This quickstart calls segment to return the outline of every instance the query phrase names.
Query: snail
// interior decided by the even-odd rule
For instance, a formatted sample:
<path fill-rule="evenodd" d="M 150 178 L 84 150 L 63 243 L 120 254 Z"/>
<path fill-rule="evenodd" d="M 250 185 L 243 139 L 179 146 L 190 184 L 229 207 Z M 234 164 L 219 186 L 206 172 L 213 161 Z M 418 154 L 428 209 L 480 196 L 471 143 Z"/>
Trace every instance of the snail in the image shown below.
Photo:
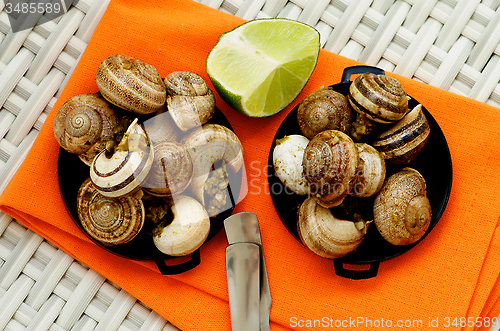
<path fill-rule="evenodd" d="M 427 196 L 425 180 L 419 172 L 412 168 L 406 167 L 393 174 L 388 178 L 375 198 L 373 208 L 374 222 L 381 236 L 393 245 L 406 245 L 411 244 L 419 240 L 425 233 L 429 227 L 432 216 L 431 206 Z"/>
<path fill-rule="evenodd" d="M 82 226 L 87 233 L 93 238 L 107 246 L 124 244 L 129 242 L 136 237 L 143 227 L 145 218 L 145 210 L 142 201 L 131 195 L 123 197 L 114 198 L 104 196 L 97 191 L 89 177 L 82 184 L 78 191 L 77 198 L 77 211 Z"/>
<path fill-rule="evenodd" d="M 275 172 L 278 177 L 285 186 L 293 192 L 300 195 L 304 195 L 309 193 L 309 187 L 307 181 L 304 177 L 302 163 L 304 151 L 309 141 L 309 139 L 301 135 L 290 135 L 276 141 L 276 145 L 273 151 L 273 164 Z"/>
<path fill-rule="evenodd" d="M 57 111 L 54 121 L 54 135 L 60 146 L 67 151 L 77 155 L 85 164 L 90 165 L 94 157 L 100 152 L 106 148 L 107 142 L 112 140 L 116 129 L 120 122 L 119 115 L 103 97 L 98 94 L 81 94 L 68 99 Z"/>
<path fill-rule="evenodd" d="M 179 143 L 173 142 L 168 142 L 164 141 L 153 145 L 154 151 L 154 157 L 152 166 L 145 181 L 141 186 L 149 193 L 156 196 L 169 196 L 181 193 L 187 188 L 191 181 L 193 170 L 193 166 L 190 155 Z"/>
<path fill-rule="evenodd" d="M 344 95 L 330 89 L 324 88 L 308 94 L 299 105 L 297 112 L 297 121 L 301 132 L 306 138 L 311 139 L 318 133 L 322 131 L 333 129 L 341 131 L 349 135 L 352 129 L 352 122 L 354 121 L 356 113 L 352 108 Z"/>
<path fill-rule="evenodd" d="M 215 110 L 215 96 L 202 77 L 195 73 L 186 71 L 176 71 L 169 74 L 164 80 L 167 91 L 167 107 L 175 123 L 182 131 L 186 131 L 204 124 L 211 118 Z"/>
<path fill-rule="evenodd" d="M 410 98 L 405 92 L 400 83 L 394 78 L 384 75 L 378 75 L 371 73 L 364 73 L 356 78 L 350 85 L 349 90 L 348 99 L 354 109 L 359 113 L 365 115 L 371 120 L 381 123 L 392 123 L 401 119 L 408 112 L 408 102 Z"/>
<path fill-rule="evenodd" d="M 99 65 L 96 75 L 96 82 L 100 92 L 105 99 L 121 108 L 137 114 L 148 114 L 156 112 L 164 106 L 166 99 L 166 88 L 164 82 L 156 68 L 149 64 L 142 61 L 126 55 L 118 54 L 107 58 Z"/>
<path fill-rule="evenodd" d="M 414 160 L 424 147 L 428 139 L 430 131 L 430 127 L 422 109 L 423 106 L 420 104 L 415 107 L 402 119 L 391 128 L 376 137 L 372 144 L 380 153 L 383 158 L 388 162 L 396 164 L 407 164 Z"/>
<path fill-rule="evenodd" d="M 357 149 L 359 154 L 359 161 L 356 174 L 357 178 L 353 187 L 353 195 L 361 198 L 370 197 L 376 194 L 381 188 L 385 180 L 386 172 L 386 168 L 384 160 L 375 148 L 368 144 L 364 143 L 355 143 Z"/>
<path fill-rule="evenodd" d="M 243 148 L 241 142 L 233 131 L 222 125 L 216 124 L 204 124 L 203 126 L 196 128 L 183 138 L 181 142 L 189 153 L 193 163 L 193 178 L 190 187 L 195 197 L 205 206 L 204 187 L 215 161 L 224 160 L 231 169 L 236 173 L 243 165 Z"/>
<path fill-rule="evenodd" d="M 154 233 L 153 238 L 154 245 L 162 252 L 167 255 L 178 256 L 188 255 L 200 247 L 206 239 L 210 230 L 210 220 L 208 214 L 202 205 L 196 200 L 188 196 L 182 195 L 174 197 L 174 202 L 171 211 L 173 215 L 173 220 L 166 226 L 161 225 Z"/>
<path fill-rule="evenodd" d="M 128 128 L 117 147 L 112 155 L 104 151 L 94 158 L 90 171 L 90 177 L 96 188 L 101 194 L 111 197 L 116 197 L 134 193 L 140 189 L 139 187 L 146 177 L 152 165 L 154 157 L 154 151 L 152 146 L 149 142 L 146 134 L 139 124 L 136 118 Z"/>
<path fill-rule="evenodd" d="M 148 119 L 143 122 L 144 128 L 150 140 L 154 143 L 159 143 L 165 141 L 177 142 L 180 135 L 180 131 L 173 120 L 171 116 L 170 112 L 166 111 L 166 108 L 163 108 L 156 113 L 153 117 Z"/>
<path fill-rule="evenodd" d="M 365 237 L 367 230 L 363 226 L 360 230 L 355 222 L 338 218 L 333 215 L 331 210 L 318 204 L 314 198 L 309 197 L 299 207 L 297 222 L 299 236 L 304 245 L 318 255 L 329 259 L 338 258 L 346 255 L 355 250 L 361 243 Z"/>
<path fill-rule="evenodd" d="M 310 188 L 310 192 L 321 206 L 328 208 L 338 205 L 348 194 L 355 179 L 359 158 L 359 154 L 354 142 L 349 136 L 342 132 L 337 130 L 327 130 L 316 135 L 308 144 L 305 150 L 302 164 L 304 175 Z"/>

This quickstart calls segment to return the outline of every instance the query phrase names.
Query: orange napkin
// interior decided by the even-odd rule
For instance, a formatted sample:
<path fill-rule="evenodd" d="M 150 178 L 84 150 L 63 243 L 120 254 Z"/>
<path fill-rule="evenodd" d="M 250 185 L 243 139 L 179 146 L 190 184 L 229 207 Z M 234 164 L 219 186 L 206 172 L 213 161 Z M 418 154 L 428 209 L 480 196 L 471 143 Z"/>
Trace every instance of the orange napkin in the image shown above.
<path fill-rule="evenodd" d="M 338 83 L 344 68 L 358 63 L 322 50 L 315 71 L 300 97 L 284 111 L 270 118 L 253 119 L 245 117 L 230 108 L 218 97 L 217 104 L 229 120 L 244 147 L 249 192 L 235 210 L 255 212 L 259 218 L 273 302 L 271 313 L 271 330 L 332 328 L 345 329 L 386 329 L 390 327 L 412 330 L 437 329 L 457 330 L 488 329 L 487 318 L 496 317 L 500 311 L 500 258 L 499 201 L 497 197 L 497 170 L 500 166 L 500 154 L 495 152 L 500 148 L 500 112 L 496 108 L 395 75 L 410 95 L 425 105 L 440 125 L 448 141 L 453 161 L 453 187 L 447 208 L 439 223 L 423 242 L 403 255 L 381 263 L 378 275 L 372 279 L 357 281 L 341 278 L 334 273 L 332 261 L 318 257 L 306 249 L 291 236 L 280 221 L 267 191 L 267 159 L 272 140 L 279 125 L 291 108 L 307 94 L 324 85 Z M 53 136 L 53 118 L 59 106 L 67 99 L 77 94 L 98 91 L 94 79 L 97 67 L 104 58 L 117 53 L 124 53 L 154 65 L 163 76 L 175 70 L 187 70 L 197 72 L 209 82 L 205 69 L 205 59 L 220 34 L 242 24 L 243 20 L 189 0 L 150 1 L 112 0 L 71 78 L 48 117 L 30 153 L 0 198 L 1 209 L 55 244 L 80 261 L 122 287 L 183 330 L 231 330 L 225 270 L 225 250 L 227 243 L 223 229 L 201 248 L 201 265 L 185 273 L 173 276 L 162 276 L 153 262 L 128 260 L 109 253 L 92 243 L 74 224 L 64 205 L 57 181 L 57 160 L 59 147 Z"/>

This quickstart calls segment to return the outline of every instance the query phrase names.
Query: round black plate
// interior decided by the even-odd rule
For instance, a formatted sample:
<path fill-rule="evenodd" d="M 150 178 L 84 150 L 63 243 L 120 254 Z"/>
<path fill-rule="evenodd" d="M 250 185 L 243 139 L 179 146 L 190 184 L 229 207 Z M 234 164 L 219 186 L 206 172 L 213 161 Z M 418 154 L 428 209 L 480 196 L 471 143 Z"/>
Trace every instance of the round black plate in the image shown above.
<path fill-rule="evenodd" d="M 76 199 L 78 191 L 82 183 L 90 176 L 89 167 L 82 162 L 75 154 L 69 153 L 60 147 L 58 159 L 58 171 L 59 183 L 63 198 L 68 209 L 74 221 L 89 238 L 104 249 L 115 254 L 128 258 L 138 260 L 151 260 L 160 261 L 177 258 L 162 253 L 155 247 L 151 235 L 141 232 L 130 242 L 123 245 L 109 246 L 105 246 L 88 235 L 83 228 L 79 219 L 76 206 Z M 234 201 L 232 201 L 232 207 L 214 217 L 211 218 L 211 229 L 206 242 L 215 236 L 223 226 L 224 219 L 230 216 L 234 209 Z M 239 195 L 242 179 L 242 169 L 235 174 L 227 167 L 229 178 L 229 182 L 231 183 L 230 192 L 235 201 Z M 225 126 L 232 130 L 230 123 L 218 108 L 209 122 L 220 124 Z"/>
<path fill-rule="evenodd" d="M 433 213 L 431 223 L 424 237 L 432 230 L 439 220 L 445 209 L 449 198 L 452 184 L 452 165 L 450 152 L 444 135 L 436 121 L 426 109 L 424 104 L 424 112 L 431 128 L 428 142 L 423 150 L 409 166 L 418 170 L 426 180 L 428 195 Z M 286 189 L 275 173 L 273 165 L 273 152 L 277 139 L 293 134 L 301 134 L 296 120 L 298 104 L 282 122 L 276 133 L 271 146 L 268 162 L 270 171 L 268 183 L 272 199 L 277 212 L 282 222 L 294 237 L 300 241 L 297 228 L 297 208 L 306 197 L 297 195 Z M 374 272 L 378 271 L 378 263 L 399 255 L 407 251 L 424 239 L 422 238 L 415 244 L 403 246 L 396 246 L 389 243 L 379 234 L 375 226 L 371 224 L 364 240 L 356 250 L 341 258 L 335 259 L 337 269 L 342 263 L 353 264 L 374 264 Z M 351 82 L 343 79 L 342 83 L 331 85 L 332 89 L 347 96 Z M 377 68 L 363 66 L 361 71 L 359 67 L 347 67 L 344 74 L 353 68 L 359 73 L 370 71 L 375 71 L 374 73 L 384 73 Z M 412 98 L 409 103 L 410 109 L 417 105 L 418 101 Z M 387 165 L 388 176 L 398 168 Z M 358 277 L 363 278 L 372 277 L 374 273 L 370 272 L 367 277 Z M 357 278 L 354 271 L 349 278 Z"/>

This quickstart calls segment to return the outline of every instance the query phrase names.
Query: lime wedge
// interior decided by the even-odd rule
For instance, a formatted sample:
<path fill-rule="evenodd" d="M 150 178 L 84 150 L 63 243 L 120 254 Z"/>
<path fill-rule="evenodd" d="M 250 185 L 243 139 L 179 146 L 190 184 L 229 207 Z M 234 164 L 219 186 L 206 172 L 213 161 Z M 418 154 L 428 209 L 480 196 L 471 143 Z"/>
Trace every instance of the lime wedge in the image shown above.
<path fill-rule="evenodd" d="M 206 62 L 207 73 L 220 97 L 233 108 L 248 116 L 255 117 L 263 117 L 275 114 L 282 110 L 294 100 L 306 84 L 316 65 L 320 47 L 320 37 L 318 31 L 309 25 L 289 19 L 269 18 L 271 19 L 257 19 L 247 22 L 228 32 L 222 34 L 208 56 Z"/>

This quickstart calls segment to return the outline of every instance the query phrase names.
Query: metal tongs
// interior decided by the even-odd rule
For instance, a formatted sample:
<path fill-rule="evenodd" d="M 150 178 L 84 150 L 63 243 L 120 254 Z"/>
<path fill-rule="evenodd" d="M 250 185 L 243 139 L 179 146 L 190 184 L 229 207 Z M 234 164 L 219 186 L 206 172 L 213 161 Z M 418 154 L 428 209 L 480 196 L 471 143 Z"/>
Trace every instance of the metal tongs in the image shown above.
<path fill-rule="evenodd" d="M 232 331 L 270 331 L 269 318 L 271 306 L 271 296 L 263 253 L 258 219 L 255 213 L 243 212 L 228 217 L 224 222 L 225 231 L 229 245 L 226 249 L 226 268 Z"/>

